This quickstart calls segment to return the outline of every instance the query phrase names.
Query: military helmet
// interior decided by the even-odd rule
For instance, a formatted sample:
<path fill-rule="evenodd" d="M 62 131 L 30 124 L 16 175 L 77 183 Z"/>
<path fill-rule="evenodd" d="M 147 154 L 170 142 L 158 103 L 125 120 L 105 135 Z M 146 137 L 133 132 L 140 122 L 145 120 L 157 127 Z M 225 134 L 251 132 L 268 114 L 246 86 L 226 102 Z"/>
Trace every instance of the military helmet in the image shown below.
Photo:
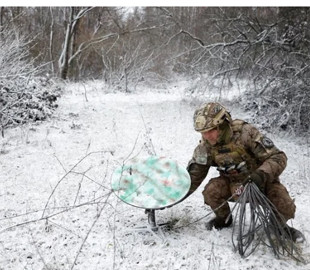
<path fill-rule="evenodd" d="M 229 122 L 233 121 L 232 120 L 230 114 L 226 109 L 226 108 L 219 103 L 215 102 L 212 102 L 204 104 L 194 112 L 194 129 L 199 132 L 205 132 L 215 128 L 220 125 L 226 120 Z"/>

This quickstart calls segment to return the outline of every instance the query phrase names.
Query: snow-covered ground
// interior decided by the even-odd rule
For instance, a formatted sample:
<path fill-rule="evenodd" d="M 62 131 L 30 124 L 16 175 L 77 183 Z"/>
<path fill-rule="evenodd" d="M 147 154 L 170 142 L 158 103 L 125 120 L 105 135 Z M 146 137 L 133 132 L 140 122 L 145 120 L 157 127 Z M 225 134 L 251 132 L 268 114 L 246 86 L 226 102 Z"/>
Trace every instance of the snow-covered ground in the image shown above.
<path fill-rule="evenodd" d="M 288 269 L 303 270 L 310 269 L 310 265 L 299 264 L 289 258 L 275 259 L 271 249 L 263 245 L 252 255 L 244 259 L 234 249 L 232 243 L 232 228 L 209 231 L 205 230 L 205 222 L 210 216 L 192 224 L 188 224 L 208 214 L 211 210 L 204 205 L 201 193 L 209 178 L 216 175 L 216 171 L 212 169 L 201 187 L 189 198 L 171 208 L 156 212 L 157 222 L 176 221 L 173 230 L 151 233 L 134 231 L 134 227 L 147 225 L 147 217 L 143 210 L 123 203 L 111 192 L 110 181 L 114 169 L 128 159 L 135 156 L 145 156 L 154 154 L 178 160 L 179 164 L 185 167 L 199 139 L 199 135 L 192 128 L 192 117 L 194 110 L 198 104 L 189 97 L 184 97 L 183 90 L 188 85 L 182 81 L 167 90 L 157 89 L 140 91 L 136 94 L 129 94 L 110 92 L 103 84 L 67 85 L 54 118 L 41 124 L 30 124 L 23 127 L 7 130 L 0 146 L 0 269 L 32 269 L 36 270 L 77 269 L 181 269 L 237 270 L 256 269 L 265 270 Z M 289 159 L 288 166 L 282 175 L 282 181 L 287 187 L 297 206 L 296 218 L 291 222 L 293 226 L 303 231 L 308 240 L 310 236 L 309 188 L 310 172 L 310 146 L 301 146 L 291 138 L 282 138 L 274 134 L 267 134 L 275 141 L 277 146 L 286 152 Z M 305 260 L 310 261 L 310 250 L 308 241 L 300 245 Z M 236 108 L 230 107 L 233 118 L 244 118 L 243 112 Z"/>

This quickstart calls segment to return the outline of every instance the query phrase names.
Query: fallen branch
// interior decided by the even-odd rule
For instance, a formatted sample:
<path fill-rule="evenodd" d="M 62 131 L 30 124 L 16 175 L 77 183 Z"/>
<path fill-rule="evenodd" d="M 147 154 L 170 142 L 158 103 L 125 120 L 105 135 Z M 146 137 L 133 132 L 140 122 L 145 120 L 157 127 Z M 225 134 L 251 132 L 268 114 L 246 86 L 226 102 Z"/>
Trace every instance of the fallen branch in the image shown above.
<path fill-rule="evenodd" d="M 109 197 L 112 192 L 111 190 L 110 192 L 91 201 L 86 202 L 78 205 L 75 205 L 67 207 L 64 210 L 45 216 L 42 215 L 41 218 L 34 219 L 30 220 L 20 223 L 14 225 L 6 228 L 0 231 L 0 234 L 18 227 L 21 227 L 27 225 L 31 223 L 37 223 L 35 222 L 45 221 L 49 219 L 64 213 L 86 206 L 93 205 L 97 205 L 101 203 L 97 201 L 107 196 Z M 21 215 L 9 218 L 5 218 L 7 219 L 11 219 L 16 218 L 23 216 L 29 215 L 29 213 L 27 213 Z M 43 210 L 38 210 L 31 212 L 34 213 L 42 211 L 44 211 L 43 212 L 47 210 L 46 206 Z M 107 204 L 111 206 L 113 209 L 113 207 L 110 203 L 106 202 L 105 204 Z"/>

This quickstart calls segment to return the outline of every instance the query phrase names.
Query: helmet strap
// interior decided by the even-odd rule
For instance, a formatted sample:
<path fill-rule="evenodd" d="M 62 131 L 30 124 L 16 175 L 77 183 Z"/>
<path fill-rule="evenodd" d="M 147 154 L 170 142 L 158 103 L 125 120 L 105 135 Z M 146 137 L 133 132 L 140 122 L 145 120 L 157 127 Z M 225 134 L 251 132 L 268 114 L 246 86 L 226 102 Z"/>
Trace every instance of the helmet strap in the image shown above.
<path fill-rule="evenodd" d="M 219 136 L 218 143 L 223 144 L 227 144 L 231 140 L 232 134 L 232 130 L 230 124 L 230 122 L 225 119 L 223 123 L 217 127 L 219 132 Z"/>

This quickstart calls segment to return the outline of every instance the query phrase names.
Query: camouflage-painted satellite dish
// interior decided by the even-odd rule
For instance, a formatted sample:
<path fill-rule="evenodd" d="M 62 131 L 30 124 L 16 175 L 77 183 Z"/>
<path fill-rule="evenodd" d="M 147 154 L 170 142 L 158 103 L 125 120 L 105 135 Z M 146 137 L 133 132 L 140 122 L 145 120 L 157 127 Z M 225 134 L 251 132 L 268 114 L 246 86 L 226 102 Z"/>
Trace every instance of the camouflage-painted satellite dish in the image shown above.
<path fill-rule="evenodd" d="M 186 169 L 178 165 L 176 161 L 162 157 L 151 156 L 144 159 L 140 158 L 135 158 L 130 160 L 115 170 L 112 177 L 112 188 L 116 195 L 124 202 L 136 207 L 147 209 L 160 209 L 174 205 L 184 198 L 188 192 L 190 187 L 190 177 Z"/>

